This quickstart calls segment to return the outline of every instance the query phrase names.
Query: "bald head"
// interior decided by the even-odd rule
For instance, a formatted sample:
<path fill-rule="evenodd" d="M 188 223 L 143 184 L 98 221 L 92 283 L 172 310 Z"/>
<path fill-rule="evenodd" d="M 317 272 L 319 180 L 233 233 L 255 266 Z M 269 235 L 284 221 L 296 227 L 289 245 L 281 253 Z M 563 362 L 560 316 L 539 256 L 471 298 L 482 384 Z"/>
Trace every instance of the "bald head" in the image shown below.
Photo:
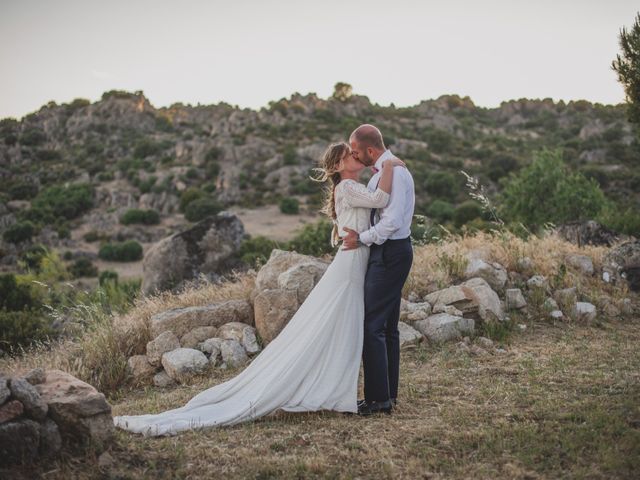
<path fill-rule="evenodd" d="M 369 124 L 363 124 L 353 131 L 350 137 L 350 141 L 356 140 L 363 148 L 373 148 L 377 150 L 385 150 L 382 134 L 378 128 Z"/>
<path fill-rule="evenodd" d="M 369 124 L 363 124 L 353 131 L 350 137 L 350 144 L 354 158 L 366 166 L 373 166 L 380 155 L 384 152 L 385 148 L 382 135 L 378 128 Z"/>

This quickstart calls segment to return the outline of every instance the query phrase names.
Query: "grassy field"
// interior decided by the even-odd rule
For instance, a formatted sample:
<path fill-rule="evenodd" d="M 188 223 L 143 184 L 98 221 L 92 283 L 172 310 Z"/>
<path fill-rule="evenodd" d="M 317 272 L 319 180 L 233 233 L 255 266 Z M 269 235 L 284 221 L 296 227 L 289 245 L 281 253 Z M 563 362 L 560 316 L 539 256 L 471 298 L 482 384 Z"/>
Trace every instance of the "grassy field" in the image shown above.
<path fill-rule="evenodd" d="M 393 415 L 368 418 L 331 413 L 292 414 L 281 412 L 250 424 L 183 434 L 175 437 L 147 438 L 119 431 L 110 453 L 114 461 L 110 467 L 100 470 L 96 457 L 63 460 L 51 466 L 13 472 L 14 478 L 161 478 L 573 478 L 637 478 L 640 461 L 640 321 L 633 321 L 596 327 L 538 324 L 510 337 L 504 353 L 476 357 L 457 350 L 455 344 L 417 347 L 403 352 L 399 405 Z M 194 384 L 165 391 L 153 388 L 123 392 L 121 399 L 113 401 L 114 414 L 150 413 L 182 405 L 194 394 L 235 374 L 216 372 Z"/>

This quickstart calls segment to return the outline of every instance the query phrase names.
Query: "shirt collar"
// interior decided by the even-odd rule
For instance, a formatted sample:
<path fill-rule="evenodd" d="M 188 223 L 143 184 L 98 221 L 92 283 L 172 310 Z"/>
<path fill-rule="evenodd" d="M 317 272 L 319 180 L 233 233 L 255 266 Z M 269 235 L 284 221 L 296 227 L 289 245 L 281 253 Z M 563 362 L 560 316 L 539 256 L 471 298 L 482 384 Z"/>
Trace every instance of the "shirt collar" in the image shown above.
<path fill-rule="evenodd" d="M 389 149 L 386 149 L 380 156 L 375 163 L 374 168 L 375 168 L 379 171 L 382 170 L 382 164 L 385 160 L 395 158 L 395 157 L 391 152 Z"/>

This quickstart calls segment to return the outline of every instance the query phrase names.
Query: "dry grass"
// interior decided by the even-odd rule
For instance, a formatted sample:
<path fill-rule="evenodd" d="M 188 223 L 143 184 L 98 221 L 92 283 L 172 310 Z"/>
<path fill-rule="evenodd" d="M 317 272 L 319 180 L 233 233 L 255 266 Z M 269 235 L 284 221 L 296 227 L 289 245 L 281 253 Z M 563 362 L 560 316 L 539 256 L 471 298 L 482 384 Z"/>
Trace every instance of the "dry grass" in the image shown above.
<path fill-rule="evenodd" d="M 290 414 L 280 413 L 252 423 L 226 428 L 192 432 L 169 438 L 147 438 L 119 431 L 110 453 L 116 461 L 104 478 L 518 478 L 635 478 L 640 464 L 640 353 L 636 347 L 640 339 L 640 322 L 634 321 L 597 327 L 566 325 L 559 328 L 544 324 L 512 337 L 506 354 L 475 358 L 457 351 L 453 345 L 421 347 L 403 352 L 399 406 L 391 417 L 362 418 L 332 413 Z M 217 372 L 211 377 L 167 391 L 152 388 L 134 393 L 114 404 L 114 414 L 155 412 L 181 405 L 196 393 L 235 374 Z M 98 469 L 95 456 L 80 460 L 61 461 L 45 469 L 21 470 L 16 478 L 94 478 Z"/>
<path fill-rule="evenodd" d="M 426 345 L 402 352 L 400 405 L 391 417 L 363 418 L 332 413 L 289 414 L 280 412 L 252 423 L 220 429 L 192 432 L 169 438 L 146 438 L 119 431 L 110 452 L 116 463 L 100 474 L 106 478 L 413 478 L 635 478 L 640 461 L 640 324 L 637 317 L 588 325 L 569 323 L 550 325 L 529 314 L 527 331 L 503 336 L 507 354 L 476 357 L 457 351 L 454 345 Z M 137 301 L 134 309 L 120 318 L 96 319 L 92 330 L 81 339 L 33 351 L 24 357 L 0 363 L 0 369 L 16 372 L 36 365 L 63 369 L 88 381 L 109 394 L 115 414 L 153 413 L 182 405 L 195 394 L 230 377 L 238 372 L 213 370 L 189 384 L 165 390 L 154 388 L 123 390 L 124 364 L 129 355 L 142 352 L 148 339 L 149 317 L 166 309 L 248 296 L 255 278 L 250 273 L 222 285 L 207 285 L 188 289 L 179 296 L 168 294 Z M 406 290 L 421 295 L 455 281 L 464 268 L 464 255 L 472 250 L 482 250 L 488 260 L 500 262 L 508 269 L 518 271 L 518 257 L 531 257 L 535 272 L 547 276 L 557 288 L 577 285 L 581 299 L 633 297 L 624 287 L 604 284 L 597 277 L 585 278 L 563 263 L 567 253 L 590 254 L 597 270 L 607 249 L 599 247 L 578 248 L 553 236 L 523 241 L 515 236 L 479 234 L 416 248 L 414 264 Z M 83 459 L 65 458 L 55 463 L 0 473 L 0 478 L 95 478 L 99 471 L 96 456 L 89 455 Z"/>

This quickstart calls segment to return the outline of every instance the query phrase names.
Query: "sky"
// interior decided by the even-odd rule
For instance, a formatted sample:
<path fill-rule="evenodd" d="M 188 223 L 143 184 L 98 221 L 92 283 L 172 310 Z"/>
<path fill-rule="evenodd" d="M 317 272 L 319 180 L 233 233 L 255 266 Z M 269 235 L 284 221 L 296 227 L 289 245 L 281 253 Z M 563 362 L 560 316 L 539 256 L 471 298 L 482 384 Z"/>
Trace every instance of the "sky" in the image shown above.
<path fill-rule="evenodd" d="M 610 64 L 619 51 L 618 39 L 621 26 L 630 27 L 640 8 L 639 0 L 392 0 L 226 0 L 108 0 L 0 0 L 0 117 L 20 118 L 50 101 L 65 103 L 79 97 L 97 101 L 103 92 L 114 89 L 143 92 L 157 108 L 179 102 L 196 105 L 222 102 L 255 109 L 296 92 L 304 94 L 313 92 L 324 98 L 330 96 L 337 81 L 352 84 L 354 92 L 382 105 L 410 106 L 447 93 L 470 97 L 478 106 L 495 107 L 505 100 L 524 98 L 582 99 L 607 104 L 624 102 L 624 93 Z"/>

